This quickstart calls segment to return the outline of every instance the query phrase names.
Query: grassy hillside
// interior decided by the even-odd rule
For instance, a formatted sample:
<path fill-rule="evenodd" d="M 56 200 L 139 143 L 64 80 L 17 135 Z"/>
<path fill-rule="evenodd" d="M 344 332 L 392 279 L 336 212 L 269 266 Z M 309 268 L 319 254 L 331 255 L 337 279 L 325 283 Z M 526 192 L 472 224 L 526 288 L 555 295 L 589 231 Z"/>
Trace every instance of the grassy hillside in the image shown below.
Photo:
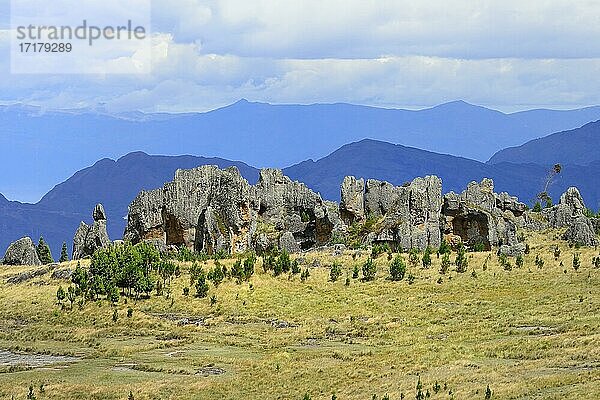
<path fill-rule="evenodd" d="M 440 260 L 434 254 L 432 268 L 408 267 L 407 275 L 412 274 L 415 282 L 387 280 L 389 262 L 385 254 L 376 259 L 377 279 L 369 283 L 351 277 L 355 265 L 362 266 L 369 253 L 356 254 L 347 250 L 341 258 L 325 252 L 304 255 L 303 269 L 318 259 L 320 267 L 310 267 L 310 277 L 303 283 L 298 276 L 273 276 L 262 271 L 260 261 L 250 283 L 223 282 L 217 289 L 211 285 L 207 299 L 183 295 L 183 288 L 189 285 L 188 264 L 182 264 L 182 274 L 171 283 L 172 294 L 138 301 L 120 299 L 117 308 L 117 322 L 113 321 L 113 308 L 106 300 L 62 309 L 55 303 L 58 285 L 67 286 L 68 282 L 51 279 L 49 273 L 15 285 L 5 280 L 32 267 L 3 267 L 0 273 L 0 349 L 21 353 L 40 353 L 79 357 L 75 362 L 62 362 L 39 368 L 5 365 L 0 351 L 0 399 L 25 399 L 31 385 L 37 399 L 127 399 L 130 391 L 135 399 L 306 399 L 332 399 L 382 399 L 387 392 L 391 399 L 415 399 L 418 379 L 433 399 L 485 399 L 488 384 L 494 399 L 597 399 L 600 382 L 600 270 L 593 267 L 591 260 L 599 251 L 592 249 L 571 249 L 555 238 L 557 231 L 527 237 L 531 248 L 522 268 L 503 269 L 493 253 L 469 253 L 469 269 L 459 275 L 453 265 L 445 275 L 439 274 Z M 329 265 L 335 258 L 343 262 L 343 276 L 336 282 L 329 282 Z M 575 272 L 572 262 L 574 252 L 581 253 L 581 267 Z M 554 260 L 553 245 L 561 245 L 560 259 Z M 533 261 L 540 255 L 545 265 L 540 269 Z M 346 274 L 350 275 L 350 286 L 346 286 Z"/>

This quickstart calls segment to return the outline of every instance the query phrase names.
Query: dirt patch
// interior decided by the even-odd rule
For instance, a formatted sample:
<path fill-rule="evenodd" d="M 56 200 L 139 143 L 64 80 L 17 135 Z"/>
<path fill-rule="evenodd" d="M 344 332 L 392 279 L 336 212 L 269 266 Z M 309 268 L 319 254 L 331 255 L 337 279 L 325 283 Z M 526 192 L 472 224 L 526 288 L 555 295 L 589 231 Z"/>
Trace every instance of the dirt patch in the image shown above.
<path fill-rule="evenodd" d="M 34 368 L 44 367 L 55 364 L 69 363 L 78 361 L 80 359 L 76 357 L 64 356 L 57 356 L 38 354 L 23 354 L 0 350 L 0 366 L 10 366 L 8 367 L 20 366 Z"/>

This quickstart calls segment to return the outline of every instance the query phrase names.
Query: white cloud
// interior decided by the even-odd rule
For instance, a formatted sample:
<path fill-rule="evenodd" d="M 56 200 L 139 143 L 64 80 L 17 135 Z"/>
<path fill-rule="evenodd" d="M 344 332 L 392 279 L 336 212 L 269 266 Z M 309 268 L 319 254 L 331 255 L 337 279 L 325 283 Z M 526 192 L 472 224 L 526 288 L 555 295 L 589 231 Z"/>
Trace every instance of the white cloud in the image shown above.
<path fill-rule="evenodd" d="M 20 101 L 55 108 L 91 106 L 102 103 L 112 110 L 178 111 L 207 110 L 230 103 L 244 97 L 250 100 L 283 103 L 345 102 L 396 107 L 428 106 L 456 99 L 507 109 L 547 106 L 552 107 L 575 107 L 600 103 L 600 84 L 594 78 L 600 71 L 600 21 L 600 2 L 584 0 L 575 2 L 560 0 L 551 1 L 433 0 L 425 2 L 405 1 L 329 0 L 279 1 L 207 0 L 153 0 L 153 67 L 150 75 L 70 75 L 62 77 L 47 75 L 22 77 L 9 75 L 7 58 L 0 58 L 0 102 Z M 6 31 L 0 31 L 0 52 L 8 49 Z M 135 63 L 135 56 L 109 61 L 115 63 Z"/>

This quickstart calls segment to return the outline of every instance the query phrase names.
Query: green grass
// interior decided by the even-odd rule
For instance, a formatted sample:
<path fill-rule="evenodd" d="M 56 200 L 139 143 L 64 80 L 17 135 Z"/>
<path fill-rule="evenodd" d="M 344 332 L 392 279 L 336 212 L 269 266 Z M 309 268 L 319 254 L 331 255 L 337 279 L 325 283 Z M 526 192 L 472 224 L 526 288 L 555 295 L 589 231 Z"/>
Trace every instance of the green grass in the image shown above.
<path fill-rule="evenodd" d="M 330 254 L 307 254 L 307 264 L 318 258 L 324 267 L 313 269 L 307 283 L 284 275 L 276 278 L 263 273 L 259 262 L 250 285 L 227 281 L 208 292 L 217 296 L 217 305 L 211 306 L 209 300 L 182 296 L 183 287 L 190 285 L 186 271 L 172 283 L 173 300 L 158 296 L 136 302 L 122 298 L 118 306 L 119 321 L 112 322 L 113 308 L 105 301 L 63 311 L 55 304 L 55 294 L 59 284 L 47 275 L 18 285 L 4 284 L 7 277 L 28 267 L 4 267 L 0 272 L 0 349 L 82 357 L 78 362 L 39 369 L 0 373 L 0 398 L 26 399 L 28 387 L 33 384 L 38 399 L 126 399 L 130 391 L 138 399 L 300 399 L 308 392 L 312 399 L 330 399 L 333 392 L 340 399 L 371 399 L 373 395 L 414 399 L 418 375 L 433 399 L 483 399 L 488 383 L 495 399 L 596 399 L 600 388 L 600 270 L 592 268 L 591 258 L 599 253 L 593 249 L 570 249 L 562 242 L 561 260 L 553 260 L 554 241 L 537 234 L 527 238 L 532 248 L 522 269 L 503 270 L 493 253 L 485 271 L 482 266 L 489 253 L 470 253 L 468 272 L 439 275 L 440 260 L 434 255 L 431 269 L 407 268 L 416 278 L 414 283 L 387 281 L 389 263 L 385 254 L 377 259 L 378 273 L 375 282 L 352 280 L 349 287 L 344 284 L 346 273 L 365 262 L 368 251 L 354 261 L 349 253 L 341 257 L 344 273 L 336 283 L 328 282 Z M 577 273 L 570 267 L 574 251 L 581 253 L 582 266 Z M 207 368 L 224 368 L 224 375 L 195 375 Z M 542 270 L 533 265 L 537 253 L 546 261 Z M 200 325 L 179 325 L 182 318 L 203 321 Z M 291 327 L 274 328 L 273 321 L 286 321 Z M 432 387 L 437 380 L 443 390 L 435 394 Z M 125 316 L 128 306 L 134 310 L 132 319 Z M 38 393 L 43 382 L 46 393 Z M 229 268 L 234 260 L 224 262 Z"/>

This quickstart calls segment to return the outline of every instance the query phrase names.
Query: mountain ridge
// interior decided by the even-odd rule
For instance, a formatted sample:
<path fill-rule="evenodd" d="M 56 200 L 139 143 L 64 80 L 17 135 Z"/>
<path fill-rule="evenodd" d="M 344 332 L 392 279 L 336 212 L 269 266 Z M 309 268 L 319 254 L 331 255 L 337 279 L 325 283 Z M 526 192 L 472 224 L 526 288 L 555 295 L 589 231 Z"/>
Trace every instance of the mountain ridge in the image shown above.
<path fill-rule="evenodd" d="M 568 111 L 544 110 L 526 111 L 509 114 L 459 101 L 419 110 L 374 107 L 344 103 L 300 105 L 239 101 L 225 107 L 203 113 L 164 114 L 134 114 L 115 116 L 88 110 L 57 112 L 8 105 L 0 115 L 0 169 L 11 171 L 0 183 L 0 191 L 10 198 L 25 201 L 37 201 L 58 182 L 66 180 L 74 171 L 82 169 L 103 158 L 115 159 L 132 151 L 143 151 L 149 154 L 201 154 L 207 157 L 216 156 L 231 160 L 243 160 L 250 165 L 283 168 L 306 160 L 323 158 L 343 145 L 366 137 L 430 151 L 486 161 L 498 150 L 558 131 L 579 127 L 592 120 L 600 119 L 600 106 Z"/>

